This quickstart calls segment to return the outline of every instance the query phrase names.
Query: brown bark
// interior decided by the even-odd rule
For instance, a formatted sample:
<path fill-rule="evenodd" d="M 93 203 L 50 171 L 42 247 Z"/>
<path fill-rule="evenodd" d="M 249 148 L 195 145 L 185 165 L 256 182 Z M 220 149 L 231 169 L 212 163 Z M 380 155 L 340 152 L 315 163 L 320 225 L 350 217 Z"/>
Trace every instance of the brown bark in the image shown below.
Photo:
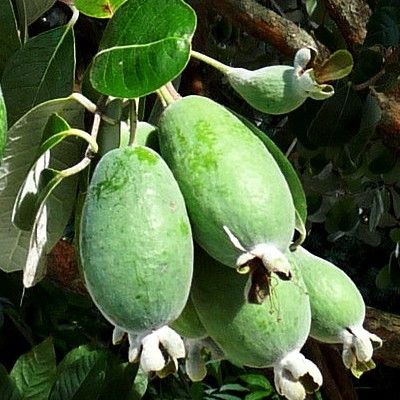
<path fill-rule="evenodd" d="M 384 341 L 383 346 L 374 352 L 374 361 L 378 364 L 382 364 L 391 367 L 400 368 L 400 316 L 393 314 L 381 311 L 371 307 L 367 307 L 367 313 L 365 323 L 364 325 L 366 329 L 378 335 Z"/>
<path fill-rule="evenodd" d="M 367 3 L 363 0 L 324 0 L 324 3 L 330 16 L 335 22 L 343 36 L 350 50 L 352 50 L 357 46 L 362 44 L 366 35 L 366 25 L 371 14 L 371 11 Z"/>
<path fill-rule="evenodd" d="M 219 14 L 239 24 L 247 32 L 262 41 L 266 41 L 278 49 L 282 54 L 293 56 L 299 48 L 310 46 L 318 49 L 321 59 L 325 58 L 329 53 L 325 46 L 318 42 L 307 32 L 291 21 L 284 18 L 278 14 L 253 0 L 216 0 L 210 1 L 206 0 L 202 0 L 207 6 L 212 8 Z"/>
<path fill-rule="evenodd" d="M 316 363 L 322 374 L 323 378 L 323 383 L 321 390 L 324 400 L 357 400 L 358 397 L 352 382 L 351 373 L 343 365 L 340 353 L 338 351 L 335 347 L 320 343 L 313 339 L 309 338 L 303 351 Z"/>

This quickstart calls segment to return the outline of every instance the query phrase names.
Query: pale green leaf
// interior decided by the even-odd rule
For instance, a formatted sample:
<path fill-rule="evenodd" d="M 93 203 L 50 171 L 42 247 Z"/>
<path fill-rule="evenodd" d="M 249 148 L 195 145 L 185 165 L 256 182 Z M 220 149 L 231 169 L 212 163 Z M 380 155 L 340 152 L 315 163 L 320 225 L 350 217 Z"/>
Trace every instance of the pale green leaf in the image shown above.
<path fill-rule="evenodd" d="M 56 359 L 52 339 L 48 338 L 40 344 L 35 347 L 29 352 L 20 357 L 15 364 L 10 374 L 19 390 L 22 395 L 22 400 L 40 400 L 47 399 L 56 376 Z"/>
<path fill-rule="evenodd" d="M 315 67 L 314 71 L 316 80 L 320 83 L 341 79 L 348 75 L 352 71 L 353 65 L 353 58 L 350 52 L 342 49 L 337 51 L 330 56 L 322 65 Z"/>
<path fill-rule="evenodd" d="M 100 51 L 94 58 L 90 76 L 93 87 L 101 93 L 117 97 L 132 98 L 140 97 L 153 92 L 176 77 L 185 67 L 190 57 L 191 41 L 196 25 L 196 15 L 192 9 L 181 0 L 130 0 L 123 4 L 116 12 L 114 16 L 109 22 L 100 45 Z"/>
<path fill-rule="evenodd" d="M 16 18 L 11 0 L 0 0 L 0 69 L 0 78 L 1 78 L 4 68 L 8 60 L 12 55 L 16 51 L 21 47 L 21 43 L 20 38 L 18 32 L 18 28 Z"/>
<path fill-rule="evenodd" d="M 73 22 L 64 26 L 45 32 L 28 41 L 24 46 L 11 57 L 5 68 L 2 83 L 3 91 L 7 107 L 9 124 L 11 125 L 34 106 L 50 99 L 64 97 L 72 93 L 75 70 L 75 53 L 74 36 L 72 28 Z"/>
<path fill-rule="evenodd" d="M 75 5 L 81 13 L 85 14 L 92 17 L 101 18 L 111 18 L 114 14 L 118 7 L 119 7 L 127 0 L 75 0 Z"/>
<path fill-rule="evenodd" d="M 57 113 L 67 120 L 71 126 L 78 127 L 83 126 L 83 107 L 72 97 L 54 100 L 41 104 L 33 109 L 9 129 L 3 160 L 0 166 L 0 247 L 2 251 L 0 255 L 0 268 L 5 271 L 21 270 L 26 263 L 29 248 L 30 232 L 17 229 L 11 222 L 14 204 L 19 190 L 36 158 L 37 153 L 42 142 L 43 131 L 49 118 L 53 113 Z M 47 246 L 48 252 L 61 236 L 72 210 L 75 193 L 76 183 L 70 187 L 53 196 L 49 200 L 48 242 Z M 60 154 L 53 154 L 50 167 L 60 169 L 76 163 L 81 157 L 81 143 L 74 138 L 65 142 L 66 147 L 60 148 Z M 64 182 L 71 182 L 70 178 Z"/>

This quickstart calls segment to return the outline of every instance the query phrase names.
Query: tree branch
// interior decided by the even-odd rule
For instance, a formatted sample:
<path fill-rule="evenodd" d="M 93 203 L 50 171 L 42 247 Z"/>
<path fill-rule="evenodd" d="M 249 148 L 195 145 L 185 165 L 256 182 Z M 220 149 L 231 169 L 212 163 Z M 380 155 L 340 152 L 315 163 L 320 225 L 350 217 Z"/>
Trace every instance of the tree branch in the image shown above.
<path fill-rule="evenodd" d="M 293 56 L 299 48 L 310 46 L 318 49 L 319 55 L 323 60 L 329 53 L 326 47 L 317 41 L 307 32 L 291 21 L 284 18 L 275 12 L 265 7 L 253 0 L 215 0 L 211 1 L 205 0 L 200 0 L 221 15 L 239 24 L 250 34 L 262 41 L 266 41 L 275 47 L 284 54 Z"/>
<path fill-rule="evenodd" d="M 363 0 L 324 0 L 324 3 L 330 16 L 335 22 L 342 34 L 350 50 L 353 50 L 355 46 L 363 44 L 366 34 L 366 25 L 371 14 L 371 11 L 367 3 Z"/>

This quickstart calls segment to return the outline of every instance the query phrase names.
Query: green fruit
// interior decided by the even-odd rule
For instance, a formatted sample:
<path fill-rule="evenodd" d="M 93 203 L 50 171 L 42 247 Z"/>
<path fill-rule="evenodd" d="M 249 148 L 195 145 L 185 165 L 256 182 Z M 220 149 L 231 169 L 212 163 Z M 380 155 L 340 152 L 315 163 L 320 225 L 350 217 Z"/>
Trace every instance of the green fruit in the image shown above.
<path fill-rule="evenodd" d="M 312 313 L 311 336 L 323 342 L 332 343 L 343 343 L 343 360 L 346 366 L 352 369 L 354 374 L 360 374 L 359 368 L 365 370 L 371 360 L 373 352 L 372 342 L 381 343 L 379 338 L 365 330 L 362 326 L 365 316 L 365 304 L 357 287 L 345 273 L 331 263 L 312 254 L 303 248 L 299 246 L 296 251 L 289 255 L 289 260 L 299 265 L 305 283 L 310 296 L 311 309 Z"/>
<path fill-rule="evenodd" d="M 106 318 L 118 328 L 115 336 L 120 337 L 121 330 L 129 333 L 132 347 L 130 359 L 135 359 L 138 352 L 137 345 L 144 342 L 147 334 L 160 328 L 177 318 L 185 306 L 189 293 L 192 275 L 193 247 L 190 227 L 183 199 L 178 186 L 166 164 L 157 153 L 150 149 L 140 146 L 110 150 L 100 161 L 96 168 L 91 181 L 82 211 L 80 235 L 80 252 L 83 272 L 88 290 L 95 303 Z M 152 336 L 152 345 L 161 338 Z M 162 356 L 160 352 L 157 356 L 160 366 Z M 164 333 L 170 335 L 169 331 L 164 329 Z"/>
<path fill-rule="evenodd" d="M 324 84 L 321 85 L 316 82 L 312 69 L 305 69 L 311 58 L 311 54 L 309 49 L 305 48 L 299 50 L 296 56 L 294 66 L 279 65 L 266 67 L 253 71 L 241 68 L 229 68 L 225 73 L 228 81 L 235 91 L 241 95 L 252 107 L 262 112 L 270 114 L 282 114 L 290 112 L 302 105 L 308 97 L 319 100 L 326 99 L 334 94 L 333 86 Z"/>
<path fill-rule="evenodd" d="M 280 273 L 285 277 L 290 277 L 289 266 L 286 259 L 282 253 L 290 246 L 295 225 L 295 211 L 290 191 L 285 179 L 274 159 L 260 140 L 236 117 L 226 109 L 208 98 L 197 96 L 188 96 L 169 105 L 161 116 L 159 125 L 160 131 L 159 137 L 161 152 L 174 174 L 183 193 L 193 226 L 194 237 L 208 253 L 222 263 L 231 267 L 240 267 L 248 264 L 251 259 L 261 258 L 267 270 Z"/>
<path fill-rule="evenodd" d="M 227 359 L 239 366 L 247 366 L 259 368 L 274 367 L 275 383 L 279 392 L 291 399 L 303 399 L 306 390 L 315 391 L 322 382 L 322 378 L 316 366 L 302 356 L 299 352 L 306 340 L 310 329 L 311 315 L 308 296 L 300 275 L 295 265 L 293 265 L 293 278 L 288 282 L 271 277 L 269 298 L 261 305 L 249 304 L 243 297 L 243 289 L 247 282 L 245 277 L 218 263 L 204 254 L 196 256 L 192 293 L 192 299 L 201 320 L 208 333 L 223 351 Z M 307 379 L 310 386 L 304 389 Z"/>
<path fill-rule="evenodd" d="M 0 88 L 0 160 L 1 160 L 3 153 L 6 141 L 7 129 L 7 116 L 5 104 L 1 89 L 1 86 Z"/>
<path fill-rule="evenodd" d="M 179 318 L 168 325 L 184 338 L 186 353 L 185 370 L 190 379 L 194 382 L 202 381 L 205 377 L 207 372 L 204 356 L 204 352 L 211 354 L 212 359 L 223 359 L 223 354 L 214 341 L 210 338 L 199 318 L 190 296 L 189 297 L 188 301 Z"/>
<path fill-rule="evenodd" d="M 146 122 L 142 121 L 138 121 L 135 134 L 135 144 L 148 147 L 152 149 L 157 152 L 159 152 L 158 135 L 158 128 Z M 129 125 L 124 122 L 121 123 L 121 128 L 120 147 L 128 146 L 129 142 L 130 133 L 129 130 Z"/>
<path fill-rule="evenodd" d="M 174 329 L 178 334 L 187 338 L 203 338 L 208 336 L 206 331 L 198 316 L 197 312 L 194 307 L 193 303 L 190 296 L 189 297 L 187 303 L 180 316 L 174 321 L 170 323 L 170 327 Z"/>

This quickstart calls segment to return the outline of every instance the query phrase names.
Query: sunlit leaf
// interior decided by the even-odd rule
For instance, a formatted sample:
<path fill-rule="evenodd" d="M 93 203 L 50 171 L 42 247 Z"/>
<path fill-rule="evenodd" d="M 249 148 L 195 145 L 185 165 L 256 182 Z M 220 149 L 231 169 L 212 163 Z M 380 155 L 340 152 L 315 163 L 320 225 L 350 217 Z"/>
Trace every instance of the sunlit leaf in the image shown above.
<path fill-rule="evenodd" d="M 0 246 L 2 250 L 0 254 L 0 269 L 7 271 L 21 270 L 26 263 L 29 247 L 30 233 L 16 228 L 12 223 L 12 214 L 15 201 L 20 187 L 24 181 L 29 170 L 33 164 L 42 141 L 43 131 L 50 116 L 55 113 L 59 114 L 75 127 L 82 127 L 83 107 L 72 97 L 64 99 L 58 99 L 44 103 L 34 108 L 9 129 L 7 141 L 2 162 L 0 166 Z M 54 245 L 61 236 L 72 210 L 76 187 L 73 185 L 62 193 L 49 199 L 48 251 Z M 60 150 L 59 154 L 54 154 L 50 167 L 60 169 L 78 162 L 81 156 L 81 143 L 74 138 L 65 142 L 66 147 Z"/>
<path fill-rule="evenodd" d="M 114 14 L 118 7 L 119 7 L 127 0 L 75 0 L 75 5 L 78 9 L 82 13 L 92 17 L 101 18 L 111 18 Z"/>
<path fill-rule="evenodd" d="M 64 97 L 72 93 L 75 75 L 75 54 L 74 36 L 72 27 L 78 15 L 75 15 L 69 24 L 45 32 L 28 41 L 24 46 L 11 57 L 5 68 L 2 80 L 2 86 L 7 108 L 9 124 L 11 125 L 34 106 L 50 99 Z"/>
<path fill-rule="evenodd" d="M 315 77 L 319 83 L 327 82 L 329 81 L 341 79 L 348 75 L 352 71 L 353 65 L 353 58 L 350 52 L 346 50 L 339 50 L 334 53 L 321 65 L 314 68 Z"/>
<path fill-rule="evenodd" d="M 196 25 L 196 15 L 192 9 L 181 0 L 130 0 L 123 4 L 116 12 L 114 16 L 109 22 L 100 44 L 100 52 L 94 57 L 90 78 L 94 88 L 101 93 L 117 97 L 132 98 L 140 97 L 153 92 L 169 81 L 175 78 L 185 67 L 190 58 L 191 41 Z"/>

